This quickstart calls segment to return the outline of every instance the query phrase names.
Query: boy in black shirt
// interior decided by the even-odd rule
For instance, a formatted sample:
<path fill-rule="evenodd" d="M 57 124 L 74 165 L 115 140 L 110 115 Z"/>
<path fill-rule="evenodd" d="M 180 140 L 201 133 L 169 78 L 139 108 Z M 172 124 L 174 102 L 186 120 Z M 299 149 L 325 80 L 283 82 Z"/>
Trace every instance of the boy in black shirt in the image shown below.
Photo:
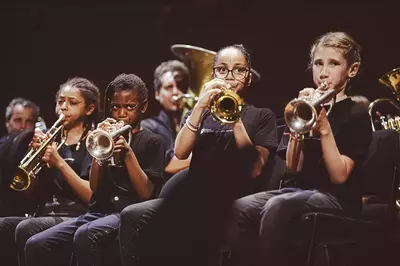
<path fill-rule="evenodd" d="M 28 240 L 26 247 L 26 257 L 31 265 L 57 265 L 67 263 L 70 259 L 73 251 L 79 265 L 96 265 L 102 261 L 106 264 L 105 258 L 115 258 L 115 253 L 110 252 L 109 248 L 112 247 L 119 228 L 119 212 L 127 205 L 157 197 L 163 183 L 164 151 L 161 139 L 156 135 L 140 128 L 140 120 L 147 107 L 147 90 L 143 81 L 134 74 L 121 74 L 113 81 L 109 85 L 106 91 L 106 117 L 111 116 L 97 126 L 101 128 L 106 128 L 119 121 L 132 126 L 132 138 L 129 145 L 122 135 L 115 142 L 114 154 L 119 154 L 123 161 L 124 167 L 110 166 L 107 161 L 100 163 L 93 158 L 90 176 L 90 186 L 94 192 L 90 202 L 89 212 L 76 218 L 58 225 Z M 102 252 L 103 248 L 107 248 L 106 252 Z"/>
<path fill-rule="evenodd" d="M 326 82 L 325 90 L 335 90 L 336 101 L 327 117 L 326 108 L 321 109 L 310 137 L 297 132 L 293 121 L 286 121 L 290 129 L 282 140 L 288 142 L 286 149 L 286 156 L 287 176 L 281 189 L 259 193 L 236 200 L 234 207 L 233 227 L 229 234 L 232 250 L 231 257 L 233 265 L 291 265 L 298 264 L 301 258 L 295 255 L 300 250 L 298 245 L 304 246 L 298 226 L 299 219 L 303 213 L 316 210 L 333 212 L 353 216 L 359 214 L 361 203 L 360 187 L 358 174 L 372 138 L 370 120 L 366 109 L 358 103 L 352 101 L 346 94 L 350 79 L 356 76 L 361 62 L 359 45 L 347 34 L 342 32 L 329 32 L 318 38 L 311 49 L 310 56 L 314 82 L 317 87 Z M 299 97 L 309 97 L 315 93 L 315 89 L 307 88 L 299 92 Z M 287 252 L 292 253 L 288 257 Z"/>

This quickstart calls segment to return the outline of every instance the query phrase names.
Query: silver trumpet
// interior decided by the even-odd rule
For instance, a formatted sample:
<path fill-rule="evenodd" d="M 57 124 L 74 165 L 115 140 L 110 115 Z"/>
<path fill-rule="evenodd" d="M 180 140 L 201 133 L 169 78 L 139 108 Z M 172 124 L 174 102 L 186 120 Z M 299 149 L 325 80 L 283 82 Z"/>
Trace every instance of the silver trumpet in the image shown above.
<path fill-rule="evenodd" d="M 132 127 L 129 125 L 125 125 L 118 129 L 118 128 L 114 126 L 106 130 L 102 129 L 97 129 L 88 134 L 86 141 L 87 150 L 92 157 L 100 164 L 108 163 L 110 166 L 123 167 L 123 161 L 119 153 L 114 152 L 115 145 L 115 141 L 119 136 L 123 135 L 128 134 L 128 144 L 130 144 L 132 136 Z"/>
<path fill-rule="evenodd" d="M 316 125 L 317 119 L 322 107 L 321 106 L 331 101 L 330 107 L 326 114 L 328 115 L 332 108 L 335 101 L 335 96 L 337 92 L 333 89 L 330 89 L 324 92 L 328 85 L 326 82 L 323 82 L 311 95 L 304 97 L 295 98 L 286 105 L 284 112 L 284 118 L 287 125 L 290 129 L 296 133 L 300 134 L 304 134 L 310 132 Z"/>

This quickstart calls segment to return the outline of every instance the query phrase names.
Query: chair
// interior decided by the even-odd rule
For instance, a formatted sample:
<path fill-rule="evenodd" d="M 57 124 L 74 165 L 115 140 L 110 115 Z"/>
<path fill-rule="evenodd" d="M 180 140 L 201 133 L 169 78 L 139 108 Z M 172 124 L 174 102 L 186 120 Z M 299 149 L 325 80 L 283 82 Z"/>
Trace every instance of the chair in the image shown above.
<path fill-rule="evenodd" d="M 346 217 L 336 214 L 317 212 L 305 213 L 302 218 L 302 224 L 309 234 L 309 238 L 308 251 L 306 265 L 310 266 L 314 265 L 318 247 L 324 247 L 330 264 L 330 252 L 338 247 L 343 248 L 345 245 L 352 244 L 358 247 L 373 246 L 382 248 L 391 247 L 395 240 L 396 232 L 398 211 L 396 207 L 396 199 L 400 199 L 399 186 L 399 164 L 400 160 L 399 135 L 395 130 L 381 130 L 373 132 L 373 137 L 362 171 L 362 193 L 367 196 L 364 201 L 361 215 L 358 219 Z M 367 256 L 369 252 L 364 252 L 363 256 Z M 343 256 L 343 251 L 338 253 Z"/>

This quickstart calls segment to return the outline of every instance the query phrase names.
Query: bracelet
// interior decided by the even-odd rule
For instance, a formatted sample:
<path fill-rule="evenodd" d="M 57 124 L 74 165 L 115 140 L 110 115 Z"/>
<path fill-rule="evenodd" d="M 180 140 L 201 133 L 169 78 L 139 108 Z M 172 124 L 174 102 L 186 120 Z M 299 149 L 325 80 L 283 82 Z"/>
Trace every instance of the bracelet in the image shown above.
<path fill-rule="evenodd" d="M 193 132 L 197 132 L 198 130 L 198 128 L 194 127 L 188 120 L 187 118 L 186 122 L 186 126 Z"/>
<path fill-rule="evenodd" d="M 290 139 L 292 139 L 297 142 L 299 142 L 303 140 L 304 140 L 304 135 L 302 134 L 291 132 L 290 135 Z"/>

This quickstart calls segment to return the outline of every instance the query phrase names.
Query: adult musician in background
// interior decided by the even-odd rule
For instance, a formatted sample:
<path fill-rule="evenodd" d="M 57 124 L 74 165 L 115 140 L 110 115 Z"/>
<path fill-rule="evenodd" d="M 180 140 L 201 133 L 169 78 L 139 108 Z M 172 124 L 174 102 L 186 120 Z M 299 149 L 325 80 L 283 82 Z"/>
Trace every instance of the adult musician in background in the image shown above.
<path fill-rule="evenodd" d="M 9 165 L 18 162 L 13 162 L 16 158 L 17 150 L 25 151 L 28 147 L 23 145 L 23 142 L 18 141 L 14 143 L 14 138 L 21 132 L 26 129 L 32 131 L 39 116 L 39 108 L 37 104 L 29 100 L 22 98 L 13 98 L 6 108 L 5 117 L 7 134 L 0 139 L 0 217 L 11 216 L 24 216 L 33 212 L 34 202 L 28 198 L 25 194 L 14 191 L 9 186 L 12 176 L 7 170 Z"/>
<path fill-rule="evenodd" d="M 364 106 L 357 103 L 347 96 L 347 91 L 350 79 L 357 75 L 361 62 L 360 47 L 348 34 L 341 32 L 329 32 L 316 39 L 310 50 L 310 67 L 312 71 L 314 84 L 317 88 L 325 81 L 328 85 L 327 89 L 334 89 L 336 93 L 336 101 L 327 118 L 326 110 L 322 108 L 317 120 L 312 136 L 303 135 L 287 130 L 288 134 L 284 135 L 278 150 L 285 150 L 287 173 L 281 189 L 254 194 L 235 201 L 232 231 L 229 233 L 232 250 L 232 265 L 294 265 L 299 263 L 306 252 L 301 252 L 304 246 L 302 241 L 301 232 L 297 226 L 301 215 L 305 212 L 318 209 L 325 211 L 339 212 L 349 216 L 355 216 L 359 214 L 361 209 L 361 195 L 358 175 L 372 137 L 369 116 Z M 314 88 L 307 88 L 299 91 L 299 97 L 308 96 L 314 92 Z"/>
<path fill-rule="evenodd" d="M 158 115 L 150 118 L 144 119 L 141 123 L 142 128 L 146 129 L 161 136 L 165 144 L 166 150 L 166 157 L 165 155 L 166 166 L 165 171 L 168 176 L 170 176 L 189 166 L 190 158 L 183 160 L 178 160 L 174 155 L 174 145 L 176 136 L 180 129 L 180 125 L 183 114 L 184 106 L 181 102 L 173 100 L 173 96 L 178 96 L 187 93 L 189 87 L 190 79 L 189 71 L 185 64 L 177 60 L 169 60 L 161 63 L 154 72 L 154 81 L 155 99 L 159 102 L 161 109 Z"/>
<path fill-rule="evenodd" d="M 65 142 L 58 151 L 55 143 L 47 146 L 41 159 L 43 163 L 47 163 L 51 166 L 50 170 L 45 168 L 32 180 L 31 184 L 24 193 L 28 192 L 37 201 L 37 207 L 33 216 L 29 218 L 21 217 L 8 217 L 0 219 L 0 244 L 1 256 L 0 261 L 6 261 L 11 265 L 17 265 L 16 251 L 20 265 L 25 265 L 25 244 L 28 238 L 55 225 L 80 214 L 86 212 L 88 202 L 92 193 L 88 180 L 91 162 L 91 156 L 87 153 L 85 145 L 85 138 L 92 127 L 92 123 L 98 118 L 100 94 L 98 88 L 89 80 L 77 77 L 68 80 L 61 85 L 56 95 L 56 101 L 55 112 L 58 116 L 61 112 L 65 117 L 62 121 L 63 131 L 54 141 L 60 143 L 64 138 Z M 32 145 L 38 148 L 41 144 L 37 142 L 42 141 L 47 137 L 40 130 L 36 130 Z"/>
<path fill-rule="evenodd" d="M 122 165 L 112 165 L 107 161 L 99 161 L 93 157 L 90 175 L 90 186 L 93 191 L 88 212 L 76 218 L 64 222 L 29 239 L 26 245 L 26 258 L 29 265 L 68 265 L 73 253 L 80 266 L 91 265 L 118 265 L 119 256 L 118 245 L 115 240 L 119 230 L 119 212 L 128 205 L 157 197 L 163 182 L 164 158 L 165 154 L 161 138 L 157 135 L 147 130 L 140 128 L 140 122 L 147 107 L 148 93 L 144 82 L 137 76 L 133 74 L 120 74 L 108 86 L 106 91 L 105 112 L 107 119 L 98 124 L 98 128 L 106 129 L 115 126 L 119 128 L 119 124 L 131 126 L 131 141 L 129 145 L 123 136 L 119 136 L 115 141 L 114 152 L 120 156 Z"/>
<path fill-rule="evenodd" d="M 171 265 L 212 265 L 217 263 L 217 249 L 220 244 L 222 228 L 233 199 L 249 192 L 247 185 L 259 177 L 269 157 L 274 155 L 277 145 L 275 114 L 268 108 L 258 108 L 245 103 L 241 117 L 230 124 L 223 125 L 212 117 L 209 109 L 213 99 L 221 94 L 223 90 L 231 90 L 240 94 L 251 85 L 251 62 L 250 55 L 242 45 L 232 45 L 220 49 L 215 56 L 212 71 L 213 79 L 205 84 L 199 99 L 194 108 L 186 114 L 177 137 L 175 147 L 175 156 L 180 159 L 186 159 L 192 154 L 188 175 L 179 183 L 162 199 L 129 206 L 121 214 L 120 241 L 123 265 L 154 265 L 161 263 Z"/>

